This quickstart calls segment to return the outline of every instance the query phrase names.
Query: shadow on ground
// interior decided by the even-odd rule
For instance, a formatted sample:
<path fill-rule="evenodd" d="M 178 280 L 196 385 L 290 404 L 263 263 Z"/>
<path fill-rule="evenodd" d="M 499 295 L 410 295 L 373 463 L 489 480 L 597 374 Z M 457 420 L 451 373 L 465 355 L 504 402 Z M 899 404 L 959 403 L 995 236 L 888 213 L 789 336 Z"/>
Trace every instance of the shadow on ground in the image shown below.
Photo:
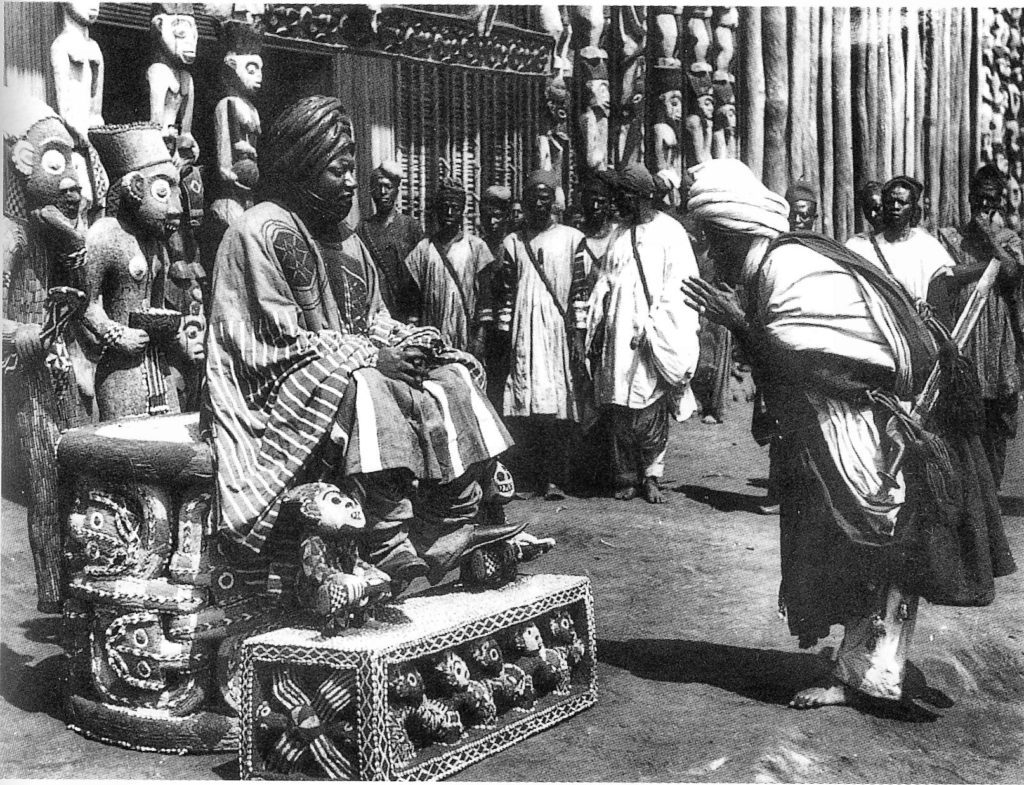
<path fill-rule="evenodd" d="M 63 722 L 64 716 L 60 695 L 60 686 L 64 671 L 64 658 L 62 654 L 52 656 L 31 665 L 32 657 L 18 654 L 5 644 L 0 644 L 0 695 L 11 705 L 22 711 L 32 713 L 43 713 Z"/>
<path fill-rule="evenodd" d="M 703 641 L 652 639 L 635 639 L 626 641 L 598 640 L 598 661 L 628 670 L 634 675 L 645 679 L 683 683 L 702 683 L 768 704 L 787 705 L 796 692 L 824 682 L 831 670 L 831 660 L 820 655 L 724 645 Z M 854 708 L 873 716 L 907 722 L 932 722 L 940 716 L 919 704 L 922 700 L 935 708 L 949 708 L 953 703 L 944 693 L 928 686 L 921 671 L 909 663 L 905 686 L 907 699 L 900 703 L 867 699 L 859 699 Z"/>
<path fill-rule="evenodd" d="M 681 484 L 672 489 L 676 492 L 681 493 L 688 498 L 722 512 L 736 512 L 740 511 L 754 513 L 758 512 L 758 505 L 764 501 L 764 495 L 751 495 L 731 491 L 708 488 L 703 486 L 685 484 Z"/>

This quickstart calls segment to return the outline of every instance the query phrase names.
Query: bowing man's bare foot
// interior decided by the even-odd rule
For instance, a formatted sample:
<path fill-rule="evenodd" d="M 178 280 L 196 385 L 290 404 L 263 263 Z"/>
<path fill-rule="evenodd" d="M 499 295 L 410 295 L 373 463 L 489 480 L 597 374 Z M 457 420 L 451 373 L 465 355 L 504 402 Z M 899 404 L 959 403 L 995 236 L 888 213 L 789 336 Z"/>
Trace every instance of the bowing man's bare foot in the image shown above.
<path fill-rule="evenodd" d="M 665 503 L 666 499 L 662 492 L 657 478 L 653 477 L 646 477 L 643 486 L 643 496 L 650 504 L 660 504 Z"/>
<path fill-rule="evenodd" d="M 847 705 L 852 703 L 855 691 L 833 678 L 825 685 L 812 687 L 802 690 L 793 697 L 789 704 L 791 708 L 804 709 L 817 708 L 832 705 Z"/>
<path fill-rule="evenodd" d="M 628 501 L 636 498 L 639 493 L 639 491 L 637 487 L 633 485 L 629 485 L 620 489 L 614 493 L 614 498 L 623 501 Z"/>

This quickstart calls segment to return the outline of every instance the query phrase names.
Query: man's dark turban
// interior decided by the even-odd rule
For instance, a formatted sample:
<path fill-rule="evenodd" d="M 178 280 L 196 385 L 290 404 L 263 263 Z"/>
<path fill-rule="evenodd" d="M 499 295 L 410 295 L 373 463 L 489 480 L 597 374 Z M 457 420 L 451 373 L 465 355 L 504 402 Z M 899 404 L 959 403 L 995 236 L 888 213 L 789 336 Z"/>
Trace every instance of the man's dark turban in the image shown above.
<path fill-rule="evenodd" d="M 310 96 L 299 100 L 283 110 L 273 123 L 262 143 L 260 154 L 261 175 L 275 185 L 306 182 L 320 174 L 339 153 L 354 151 L 354 136 L 352 123 L 338 98 L 323 96 Z"/>

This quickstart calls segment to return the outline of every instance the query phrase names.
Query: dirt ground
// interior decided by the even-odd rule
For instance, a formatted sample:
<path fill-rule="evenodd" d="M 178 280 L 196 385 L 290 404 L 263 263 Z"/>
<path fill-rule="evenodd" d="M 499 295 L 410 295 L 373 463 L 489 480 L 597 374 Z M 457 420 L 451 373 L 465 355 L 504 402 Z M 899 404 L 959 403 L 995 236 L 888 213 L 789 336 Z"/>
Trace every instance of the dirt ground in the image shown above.
<path fill-rule="evenodd" d="M 880 782 L 895 783 L 1020 782 L 1024 769 L 1024 579 L 1020 573 L 1000 580 L 995 604 L 983 610 L 922 606 L 907 678 L 914 706 L 894 714 L 849 706 L 801 712 L 786 707 L 789 696 L 828 669 L 828 654 L 838 643 L 838 631 L 815 650 L 800 651 L 776 611 L 778 576 L 778 519 L 751 512 L 763 489 L 767 457 L 748 437 L 749 404 L 732 404 L 726 425 L 705 425 L 696 420 L 673 426 L 666 477 L 669 501 L 662 507 L 598 498 L 572 498 L 560 503 L 530 500 L 515 503 L 512 514 L 529 518 L 534 534 L 555 536 L 559 546 L 528 570 L 586 575 L 593 581 L 598 635 L 600 702 L 585 713 L 466 770 L 456 779 L 486 781 Z M 4 499 L 2 511 L 2 623 L 0 629 L 0 771 L 5 778 L 216 779 L 237 777 L 237 763 L 231 754 L 177 757 L 131 752 L 84 739 L 64 728 L 57 694 L 61 660 L 58 618 L 37 615 L 23 505 Z M 1017 561 L 1024 561 L 1024 443 L 1014 444 L 1001 499 Z"/>

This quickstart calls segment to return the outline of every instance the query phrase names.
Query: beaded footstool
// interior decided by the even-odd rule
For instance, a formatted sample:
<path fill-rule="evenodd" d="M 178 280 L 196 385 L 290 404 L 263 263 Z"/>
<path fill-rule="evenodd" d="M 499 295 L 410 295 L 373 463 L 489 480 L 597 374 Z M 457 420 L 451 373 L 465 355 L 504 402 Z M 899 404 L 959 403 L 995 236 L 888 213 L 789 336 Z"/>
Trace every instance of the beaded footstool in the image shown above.
<path fill-rule="evenodd" d="M 595 633 L 590 581 L 586 578 L 557 575 L 522 576 L 498 590 L 430 592 L 410 597 L 392 607 L 390 618 L 327 638 L 317 630 L 288 627 L 247 638 L 242 647 L 240 772 L 243 779 L 303 779 L 432 780 L 448 776 L 584 710 L 597 700 Z"/>

